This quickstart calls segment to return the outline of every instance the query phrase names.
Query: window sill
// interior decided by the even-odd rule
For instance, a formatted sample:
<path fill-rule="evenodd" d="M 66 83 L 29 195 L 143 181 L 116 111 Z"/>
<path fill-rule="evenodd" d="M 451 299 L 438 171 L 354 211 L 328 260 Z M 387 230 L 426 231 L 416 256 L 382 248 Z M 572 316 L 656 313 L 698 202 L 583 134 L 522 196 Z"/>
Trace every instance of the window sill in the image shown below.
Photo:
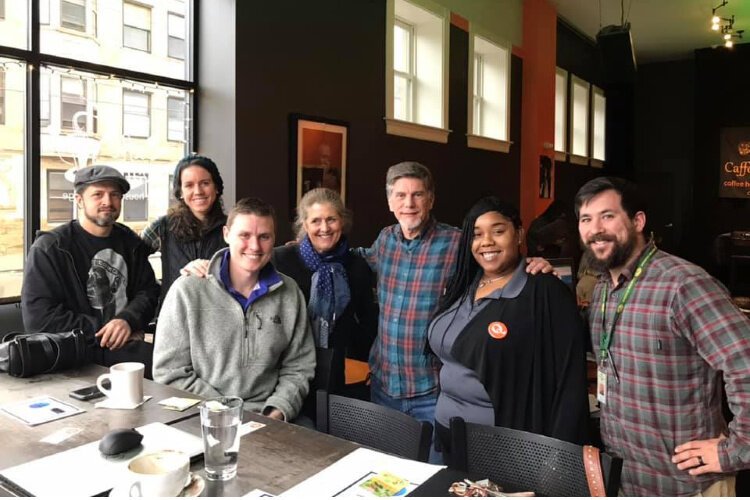
<path fill-rule="evenodd" d="M 93 40 L 96 38 L 94 34 L 88 33 L 87 28 L 83 30 L 79 30 L 62 26 L 58 26 L 55 30 L 68 35 L 71 35 L 83 38 L 87 38 Z"/>
<path fill-rule="evenodd" d="M 123 46 L 122 47 L 127 49 L 134 50 L 140 52 L 147 53 L 151 54 L 151 47 L 149 47 L 145 49 L 138 47 L 130 46 L 123 44 Z"/>
<path fill-rule="evenodd" d="M 603 168 L 604 166 L 604 161 L 602 160 L 592 158 L 590 161 L 590 166 L 596 168 Z"/>
<path fill-rule="evenodd" d="M 471 134 L 467 134 L 467 146 L 469 147 L 504 153 L 509 153 L 512 142 L 481 136 Z"/>
<path fill-rule="evenodd" d="M 571 153 L 569 159 L 570 163 L 580 165 L 584 165 L 588 166 L 589 164 L 589 158 L 587 157 L 576 155 Z"/>
<path fill-rule="evenodd" d="M 384 118 L 386 122 L 386 133 L 389 134 L 441 143 L 447 143 L 449 134 L 452 130 L 440 128 L 389 118 Z"/>
<path fill-rule="evenodd" d="M 554 156 L 555 161 L 563 162 L 567 162 L 568 158 L 567 157 L 567 153 L 562 151 L 555 151 Z"/>
<path fill-rule="evenodd" d="M 4 297 L 0 296 L 0 305 L 15 304 L 20 304 L 21 299 L 20 295 L 18 296 L 12 296 Z"/>

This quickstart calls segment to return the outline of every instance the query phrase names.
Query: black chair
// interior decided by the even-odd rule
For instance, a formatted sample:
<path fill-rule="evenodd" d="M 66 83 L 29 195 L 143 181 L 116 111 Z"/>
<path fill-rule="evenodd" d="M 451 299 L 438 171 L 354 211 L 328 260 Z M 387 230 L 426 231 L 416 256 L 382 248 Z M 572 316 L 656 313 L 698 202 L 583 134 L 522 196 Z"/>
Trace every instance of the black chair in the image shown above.
<path fill-rule="evenodd" d="M 310 390 L 299 413 L 309 418 L 314 422 L 316 421 L 317 411 L 316 396 L 318 391 L 330 392 L 332 389 L 333 359 L 334 353 L 333 349 L 316 347 L 316 363 L 314 379 L 311 381 Z"/>
<path fill-rule="evenodd" d="M 451 467 L 464 471 L 476 479 L 488 478 L 508 491 L 533 491 L 538 496 L 591 496 L 584 466 L 582 446 L 545 436 L 507 428 L 468 423 L 458 416 L 450 420 L 452 455 Z M 620 475 L 622 467 L 622 459 L 601 452 L 600 457 L 603 478 L 607 496 L 617 496 L 620 485 Z"/>
<path fill-rule="evenodd" d="M 420 422 L 410 416 L 395 410 L 369 402 L 326 393 L 325 391 L 317 391 L 317 429 L 322 432 L 375 449 L 403 457 L 426 462 L 429 457 L 433 427 L 430 423 Z"/>

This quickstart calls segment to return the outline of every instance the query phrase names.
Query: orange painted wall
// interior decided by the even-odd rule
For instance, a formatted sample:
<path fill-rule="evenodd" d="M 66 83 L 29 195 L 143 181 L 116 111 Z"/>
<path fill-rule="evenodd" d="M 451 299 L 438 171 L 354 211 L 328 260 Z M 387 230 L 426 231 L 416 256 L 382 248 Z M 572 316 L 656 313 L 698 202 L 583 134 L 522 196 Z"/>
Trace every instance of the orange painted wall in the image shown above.
<path fill-rule="evenodd" d="M 546 155 L 553 159 L 555 90 L 556 46 L 556 30 L 557 14 L 555 8 L 546 0 L 525 0 L 523 6 L 523 46 L 515 51 L 523 57 L 523 79 L 521 141 L 520 209 L 524 225 L 527 229 L 532 220 L 547 208 L 553 198 L 545 199 L 539 197 L 539 155 Z M 554 167 L 551 186 L 554 186 Z M 554 198 L 554 190 L 550 195 Z"/>

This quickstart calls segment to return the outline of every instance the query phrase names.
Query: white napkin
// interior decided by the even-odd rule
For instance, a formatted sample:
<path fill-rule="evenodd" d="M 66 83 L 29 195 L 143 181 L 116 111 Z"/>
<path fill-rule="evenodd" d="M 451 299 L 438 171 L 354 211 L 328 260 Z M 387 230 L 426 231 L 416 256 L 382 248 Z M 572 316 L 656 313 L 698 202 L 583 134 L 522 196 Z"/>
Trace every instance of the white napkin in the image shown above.
<path fill-rule="evenodd" d="M 134 404 L 123 404 L 119 402 L 113 401 L 112 399 L 108 398 L 102 401 L 95 403 L 95 408 L 120 409 L 133 409 L 137 408 L 147 401 L 153 397 L 149 395 L 150 396 L 145 396 L 141 402 Z"/>

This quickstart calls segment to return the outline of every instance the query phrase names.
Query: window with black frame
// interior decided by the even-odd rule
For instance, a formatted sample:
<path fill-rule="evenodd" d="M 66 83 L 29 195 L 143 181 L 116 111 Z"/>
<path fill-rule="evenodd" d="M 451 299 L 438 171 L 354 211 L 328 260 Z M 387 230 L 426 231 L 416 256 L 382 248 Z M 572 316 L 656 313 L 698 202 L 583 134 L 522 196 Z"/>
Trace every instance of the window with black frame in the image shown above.
<path fill-rule="evenodd" d="M 138 232 L 156 218 L 167 213 L 169 202 L 169 178 L 178 160 L 191 150 L 195 84 L 192 80 L 192 26 L 194 5 L 192 0 L 151 0 L 146 3 L 124 0 L 0 0 L 0 189 L 0 302 L 20 296 L 25 256 L 37 229 L 49 230 L 75 217 L 71 179 L 78 168 L 95 164 L 110 165 L 129 177 L 134 187 L 124 198 L 120 221 Z M 30 88 L 39 87 L 38 101 L 32 103 Z M 113 26 L 123 27 L 123 36 L 111 36 Z M 33 204 L 25 203 L 35 194 Z"/>

